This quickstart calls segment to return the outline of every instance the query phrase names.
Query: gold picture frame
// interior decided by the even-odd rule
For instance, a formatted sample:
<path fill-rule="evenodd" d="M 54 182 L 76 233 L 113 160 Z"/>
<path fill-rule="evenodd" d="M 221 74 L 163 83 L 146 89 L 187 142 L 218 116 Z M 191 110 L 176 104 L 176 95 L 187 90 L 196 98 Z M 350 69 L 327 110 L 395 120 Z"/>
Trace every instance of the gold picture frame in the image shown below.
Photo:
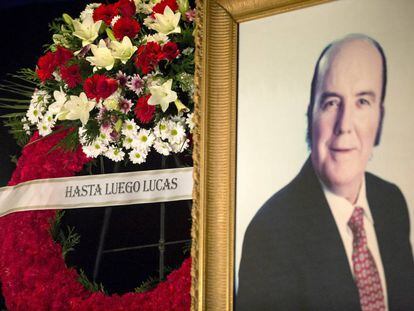
<path fill-rule="evenodd" d="M 197 129 L 194 135 L 194 183 L 193 224 L 192 235 L 193 239 L 192 252 L 192 286 L 191 293 L 193 310 L 233 310 L 234 290 L 234 235 L 235 211 L 236 143 L 237 73 L 238 39 L 238 24 L 244 22 L 328 2 L 332 0 L 198 0 L 197 5 L 196 63 L 195 81 L 196 85 L 195 99 L 196 103 L 195 114 Z"/>

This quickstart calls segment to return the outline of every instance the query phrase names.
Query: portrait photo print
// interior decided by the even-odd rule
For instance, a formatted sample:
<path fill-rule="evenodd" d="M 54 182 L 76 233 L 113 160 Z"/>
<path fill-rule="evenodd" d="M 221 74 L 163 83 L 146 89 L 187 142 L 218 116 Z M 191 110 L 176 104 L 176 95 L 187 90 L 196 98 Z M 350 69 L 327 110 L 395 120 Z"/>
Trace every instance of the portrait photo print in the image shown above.
<path fill-rule="evenodd" d="M 295 310 L 303 308 L 310 310 L 334 309 L 355 310 L 374 304 L 380 310 L 404 309 L 414 304 L 410 297 L 414 289 L 413 237 L 414 199 L 412 176 L 414 172 L 414 143 L 412 139 L 414 107 L 411 101 L 414 96 L 414 2 L 406 0 L 390 1 L 380 0 L 350 0 L 333 2 L 243 23 L 240 28 L 237 119 L 235 295 L 236 310 Z M 367 274 L 369 286 L 363 284 Z M 370 269 L 359 270 L 360 264 Z"/>

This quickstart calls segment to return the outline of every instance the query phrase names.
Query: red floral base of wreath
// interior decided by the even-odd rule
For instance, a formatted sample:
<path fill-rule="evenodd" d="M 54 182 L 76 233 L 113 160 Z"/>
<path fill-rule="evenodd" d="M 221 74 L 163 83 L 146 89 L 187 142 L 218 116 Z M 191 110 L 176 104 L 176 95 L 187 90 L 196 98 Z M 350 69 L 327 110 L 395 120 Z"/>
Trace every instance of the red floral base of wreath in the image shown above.
<path fill-rule="evenodd" d="M 75 269 L 67 267 L 62 256 L 61 246 L 53 241 L 49 232 L 51 222 L 55 216 L 55 211 L 36 211 L 32 212 L 19 212 L 0 218 L 0 278 L 2 286 L 2 291 L 9 311 L 17 310 L 28 311 L 57 310 L 55 311 L 74 310 L 190 310 L 191 258 L 187 259 L 178 270 L 171 273 L 165 281 L 152 290 L 144 293 L 129 293 L 122 295 L 114 295 L 108 296 L 101 292 L 91 292 L 86 289 L 77 281 L 79 276 Z M 80 171 L 89 160 L 80 149 L 74 152 L 65 152 L 58 148 L 51 150 L 67 133 L 60 132 L 43 139 L 36 141 L 39 137 L 37 133 L 32 137 L 31 142 L 24 149 L 9 184 L 13 185 L 35 179 L 65 177 L 71 176 Z"/>

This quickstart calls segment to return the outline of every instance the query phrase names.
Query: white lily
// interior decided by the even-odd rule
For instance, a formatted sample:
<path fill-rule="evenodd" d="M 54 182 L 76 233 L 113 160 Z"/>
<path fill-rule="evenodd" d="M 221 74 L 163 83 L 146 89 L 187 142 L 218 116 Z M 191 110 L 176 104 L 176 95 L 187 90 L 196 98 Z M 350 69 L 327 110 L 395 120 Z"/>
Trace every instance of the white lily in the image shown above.
<path fill-rule="evenodd" d="M 74 31 L 74 35 L 82 40 L 82 46 L 85 46 L 94 42 L 94 41 L 98 36 L 100 27 L 101 27 L 102 22 L 101 20 L 96 22 L 94 22 L 92 16 L 87 16 L 82 22 L 82 23 L 78 20 L 77 19 L 73 20 Z"/>
<path fill-rule="evenodd" d="M 87 58 L 85 59 L 91 63 L 91 65 L 95 66 L 94 71 L 97 69 L 105 68 L 106 70 L 110 70 L 114 67 L 115 59 L 112 55 L 111 51 L 107 46 L 104 40 L 100 39 L 98 46 L 91 44 L 91 50 L 94 56 L 85 57 Z"/>
<path fill-rule="evenodd" d="M 180 21 L 181 13 L 174 13 L 169 6 L 166 6 L 163 14 L 155 13 L 155 20 L 148 24 L 148 27 L 155 30 L 160 33 L 167 35 L 173 33 L 181 33 L 181 28 L 178 26 Z"/>
<path fill-rule="evenodd" d="M 55 101 L 48 107 L 48 111 L 52 113 L 54 115 L 58 115 L 61 111 L 61 110 L 67 99 L 66 94 L 62 89 L 61 87 L 60 90 L 61 91 L 55 90 L 53 94 Z"/>
<path fill-rule="evenodd" d="M 177 98 L 177 94 L 176 92 L 171 90 L 172 84 L 172 78 L 161 85 L 153 85 L 149 87 L 150 92 L 151 96 L 148 101 L 149 106 L 150 105 L 160 105 L 163 112 L 165 112 L 168 108 L 170 103 L 175 101 Z"/>
<path fill-rule="evenodd" d="M 118 59 L 124 64 L 130 59 L 137 49 L 137 47 L 133 45 L 129 37 L 125 36 L 124 36 L 122 40 L 122 42 L 116 41 L 111 41 L 110 45 L 109 46 L 112 51 L 112 56 L 116 59 Z"/>
<path fill-rule="evenodd" d="M 83 91 L 79 96 L 72 95 L 68 101 L 64 105 L 63 110 L 60 117 L 61 120 L 75 120 L 79 119 L 84 126 L 89 120 L 89 112 L 95 107 L 96 103 L 95 101 L 89 100 Z"/>

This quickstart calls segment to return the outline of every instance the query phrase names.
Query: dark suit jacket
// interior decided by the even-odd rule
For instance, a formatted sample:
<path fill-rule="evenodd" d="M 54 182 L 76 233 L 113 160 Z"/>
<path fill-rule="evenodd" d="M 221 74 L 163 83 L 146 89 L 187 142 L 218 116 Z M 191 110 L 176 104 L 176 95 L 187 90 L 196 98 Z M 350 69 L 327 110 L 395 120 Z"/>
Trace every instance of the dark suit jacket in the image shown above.
<path fill-rule="evenodd" d="M 340 235 L 318 179 L 315 174 L 309 159 L 297 177 L 288 185 L 270 198 L 258 212 L 250 224 L 245 235 L 239 275 L 239 289 L 236 301 L 236 311 L 249 310 L 360 310 L 358 291 L 354 281 Z M 367 197 L 373 218 L 386 278 L 389 310 L 414 310 L 414 267 L 412 251 L 409 241 L 409 219 L 406 202 L 398 187 L 371 174 L 366 173 L 366 187 Z"/>

